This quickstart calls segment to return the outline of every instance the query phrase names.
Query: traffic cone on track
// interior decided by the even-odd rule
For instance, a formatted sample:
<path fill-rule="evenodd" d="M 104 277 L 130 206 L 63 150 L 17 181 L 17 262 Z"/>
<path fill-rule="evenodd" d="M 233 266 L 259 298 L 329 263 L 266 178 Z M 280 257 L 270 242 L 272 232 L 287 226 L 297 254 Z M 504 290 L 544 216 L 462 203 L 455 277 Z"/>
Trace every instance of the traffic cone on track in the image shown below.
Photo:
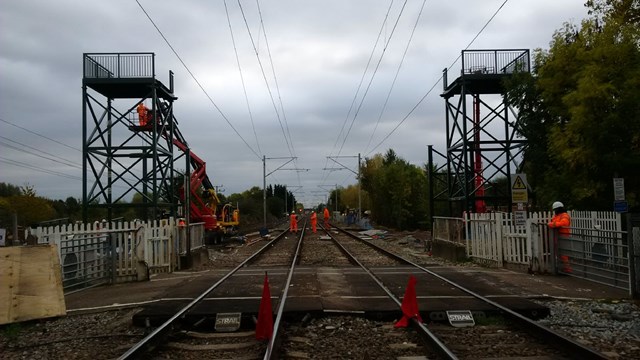
<path fill-rule="evenodd" d="M 261 340 L 267 340 L 271 338 L 273 330 L 273 317 L 271 301 L 268 278 L 266 271 L 264 280 L 262 296 L 259 308 L 258 318 L 256 326 L 256 339 Z"/>
<path fill-rule="evenodd" d="M 418 321 L 422 322 L 421 315 L 420 317 L 417 301 L 415 286 L 417 282 L 416 278 L 412 274 L 409 278 L 408 285 L 405 292 L 402 303 L 401 307 L 403 315 L 401 319 L 393 326 L 397 328 L 400 327 L 407 327 L 409 323 L 409 319 L 413 318 L 417 318 Z"/>

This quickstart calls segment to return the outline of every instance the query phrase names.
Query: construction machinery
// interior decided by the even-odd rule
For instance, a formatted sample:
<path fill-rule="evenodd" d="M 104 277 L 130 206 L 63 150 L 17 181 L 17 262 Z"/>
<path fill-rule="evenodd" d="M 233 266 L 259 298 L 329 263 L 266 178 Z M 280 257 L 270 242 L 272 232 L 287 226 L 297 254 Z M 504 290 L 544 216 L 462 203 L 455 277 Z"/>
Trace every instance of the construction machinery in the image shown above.
<path fill-rule="evenodd" d="M 164 131 L 162 136 L 173 143 L 188 159 L 190 167 L 189 172 L 190 174 L 188 184 L 185 180 L 179 190 L 181 204 L 188 205 L 189 223 L 204 223 L 206 244 L 219 244 L 225 235 L 230 235 L 237 232 L 239 224 L 239 210 L 231 204 L 222 204 L 206 171 L 206 163 L 192 151 L 176 125 L 172 132 Z M 154 117 L 148 109 L 144 110 L 143 103 L 138 107 L 139 125 L 130 127 L 133 131 L 153 131 L 154 126 L 161 125 L 155 123 L 161 119 L 166 119 L 166 116 Z M 166 111 L 168 105 L 161 101 L 156 108 L 165 115 L 173 116 Z M 185 205 L 184 213 L 188 213 Z M 174 118 L 173 124 L 177 124 Z"/>

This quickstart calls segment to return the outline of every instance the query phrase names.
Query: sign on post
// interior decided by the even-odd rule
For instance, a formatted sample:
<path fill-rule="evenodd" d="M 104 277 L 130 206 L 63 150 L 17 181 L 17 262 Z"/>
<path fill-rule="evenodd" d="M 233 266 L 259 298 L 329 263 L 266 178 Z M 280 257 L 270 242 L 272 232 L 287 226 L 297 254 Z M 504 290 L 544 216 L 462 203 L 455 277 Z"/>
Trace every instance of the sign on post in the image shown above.
<path fill-rule="evenodd" d="M 528 203 L 528 188 L 526 180 L 526 174 L 515 174 L 512 180 L 511 189 L 512 199 L 512 203 Z"/>
<path fill-rule="evenodd" d="M 625 200 L 624 179 L 625 178 L 613 178 L 614 190 L 614 200 L 617 201 L 623 201 Z"/>
<path fill-rule="evenodd" d="M 514 174 L 511 185 L 511 190 L 512 202 L 514 206 L 513 214 L 514 224 L 516 226 L 525 226 L 527 218 L 526 205 L 528 202 L 528 187 L 525 174 Z"/>

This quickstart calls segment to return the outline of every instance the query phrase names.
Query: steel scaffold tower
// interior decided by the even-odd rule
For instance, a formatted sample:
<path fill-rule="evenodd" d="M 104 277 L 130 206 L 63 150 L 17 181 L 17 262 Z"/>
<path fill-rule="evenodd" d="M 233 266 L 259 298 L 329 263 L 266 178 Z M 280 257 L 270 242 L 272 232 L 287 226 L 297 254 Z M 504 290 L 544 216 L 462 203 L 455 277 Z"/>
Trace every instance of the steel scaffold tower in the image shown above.
<path fill-rule="evenodd" d="M 474 212 L 483 212 L 489 210 L 511 210 L 511 175 L 520 169 L 519 160 L 527 140 L 516 136 L 519 125 L 518 113 L 508 104 L 505 95 L 504 81 L 516 72 L 530 72 L 530 59 L 529 50 L 513 49 L 504 50 L 462 50 L 462 67 L 460 76 L 449 85 L 447 81 L 447 68 L 443 74 L 443 91 L 441 95 L 445 100 L 446 140 L 446 154 L 440 153 L 429 147 L 429 179 L 431 199 L 431 212 L 448 212 L 448 216 L 461 216 L 463 211 Z M 434 211 L 434 203 L 447 203 L 446 211 Z M 441 156 L 445 161 L 438 166 L 434 161 L 434 155 Z"/>
<path fill-rule="evenodd" d="M 173 74 L 169 72 L 170 84 L 168 88 L 157 79 L 155 73 L 155 55 L 151 53 L 84 53 L 83 58 L 83 82 L 82 86 L 83 120 L 83 217 L 87 223 L 89 208 L 106 208 L 108 219 L 112 219 L 113 209 L 121 207 L 143 208 L 147 219 L 157 219 L 162 211 L 168 211 L 175 217 L 179 203 L 177 177 L 174 171 L 174 164 L 184 154 L 178 150 L 174 156 L 174 132 L 178 131 L 173 114 L 173 101 L 177 99 L 173 94 Z M 148 105 L 148 115 L 145 120 L 140 115 L 139 104 Z M 143 203 L 133 204 L 127 199 L 135 194 L 140 194 Z"/>

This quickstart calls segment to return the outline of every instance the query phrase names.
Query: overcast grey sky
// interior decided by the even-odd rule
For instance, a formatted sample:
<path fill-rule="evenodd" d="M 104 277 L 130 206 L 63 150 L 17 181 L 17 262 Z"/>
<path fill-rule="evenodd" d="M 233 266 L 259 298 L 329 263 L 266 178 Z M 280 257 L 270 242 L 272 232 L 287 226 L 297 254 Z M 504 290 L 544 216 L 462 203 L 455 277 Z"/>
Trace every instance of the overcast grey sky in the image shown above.
<path fill-rule="evenodd" d="M 434 90 L 388 139 L 381 142 L 441 77 L 443 68 L 449 67 L 505 0 L 426 1 L 385 111 L 380 113 L 424 1 L 322 0 L 260 0 L 259 4 L 284 109 L 283 125 L 292 138 L 293 151 L 288 150 L 237 0 L 226 0 L 254 124 L 250 121 L 223 1 L 139 1 L 221 110 L 253 150 L 248 147 L 218 113 L 141 10 L 135 0 L 87 1 L 5 0 L 0 2 L 0 182 L 34 185 L 38 194 L 55 199 L 81 196 L 82 130 L 82 54 L 86 52 L 155 52 L 158 79 L 168 84 L 168 70 L 174 70 L 176 100 L 173 111 L 192 150 L 207 162 L 208 173 L 214 184 L 224 185 L 226 195 L 262 185 L 262 158 L 297 156 L 296 167 L 309 172 L 277 171 L 268 177 L 268 182 L 302 187 L 295 195 L 308 206 L 327 200 L 320 187 L 346 186 L 357 182 L 350 171 L 326 171 L 328 156 L 370 156 L 393 148 L 399 156 L 419 166 L 427 161 L 427 144 L 444 151 L 444 101 L 439 95 L 443 85 L 437 84 Z M 577 23 L 587 15 L 582 1 L 554 0 L 513 0 L 509 0 L 469 49 L 547 48 L 553 32 L 567 21 Z M 278 99 L 256 0 L 240 0 L 273 94 Z M 368 84 L 381 53 L 382 43 L 389 43 L 357 117 L 347 115 L 381 28 L 381 39 L 363 81 Z M 276 169 L 284 160 L 267 160 L 267 172 Z M 341 162 L 356 171 L 356 158 L 343 158 Z M 450 82 L 459 71 L 460 63 L 453 65 Z M 364 86 L 357 97 L 356 108 L 362 99 Z M 353 126 L 345 141 L 345 133 L 353 121 Z M 382 25 L 391 3 L 389 19 Z"/>

